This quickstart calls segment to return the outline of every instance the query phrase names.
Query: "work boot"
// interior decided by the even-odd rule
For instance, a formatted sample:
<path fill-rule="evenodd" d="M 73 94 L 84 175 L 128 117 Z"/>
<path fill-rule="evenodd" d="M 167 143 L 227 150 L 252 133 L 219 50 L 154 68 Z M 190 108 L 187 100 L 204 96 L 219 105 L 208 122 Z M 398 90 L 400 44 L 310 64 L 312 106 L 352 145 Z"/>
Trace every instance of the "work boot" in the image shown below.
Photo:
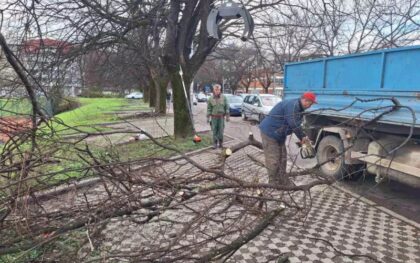
<path fill-rule="evenodd" d="M 216 149 L 217 149 L 218 145 L 218 144 L 217 140 L 214 140 L 213 147 L 211 148 Z"/>
<path fill-rule="evenodd" d="M 223 148 L 223 140 L 219 140 L 219 148 Z"/>

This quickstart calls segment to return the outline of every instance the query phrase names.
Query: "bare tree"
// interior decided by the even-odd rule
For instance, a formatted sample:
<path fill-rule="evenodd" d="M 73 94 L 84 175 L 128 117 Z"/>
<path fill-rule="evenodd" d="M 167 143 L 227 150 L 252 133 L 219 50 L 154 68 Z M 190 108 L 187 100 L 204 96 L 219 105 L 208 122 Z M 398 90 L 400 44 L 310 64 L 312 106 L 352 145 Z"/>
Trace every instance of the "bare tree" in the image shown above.
<path fill-rule="evenodd" d="M 266 183 L 266 175 L 260 152 L 261 144 L 251 136 L 247 141 L 233 144 L 223 152 L 207 159 L 208 163 L 202 164 L 203 155 L 186 155 L 174 147 L 160 142 L 144 130 L 128 122 L 133 129 L 107 132 L 86 132 L 77 127 L 71 127 L 56 118 L 47 118 L 37 95 L 38 82 L 0 32 L 0 45 L 8 64 L 19 78 L 19 83 L 30 103 L 29 111 L 25 115 L 30 120 L 10 127 L 8 140 L 2 147 L 0 155 L 0 256 L 10 256 L 14 260 L 30 261 L 32 256 L 42 260 L 64 262 L 79 261 L 92 262 L 108 260 L 157 261 L 183 262 L 190 261 L 206 262 L 227 260 L 246 243 L 252 240 L 277 219 L 304 220 L 311 207 L 311 191 L 316 185 L 331 185 L 336 179 L 318 175 L 317 170 L 322 162 L 312 170 L 289 170 L 288 175 L 292 177 L 310 173 L 308 180 L 294 186 L 279 186 Z M 15 42 L 37 34 L 42 38 L 45 23 L 61 21 L 56 28 L 50 28 L 47 33 L 61 33 L 78 46 L 71 55 L 77 57 L 92 50 L 113 51 L 123 47 L 123 54 L 130 50 L 144 59 L 145 53 L 138 44 L 141 40 L 150 40 L 152 34 L 140 32 L 141 38 L 134 35 L 144 28 L 152 28 L 156 8 L 168 12 L 168 19 L 161 22 L 165 37 L 159 37 L 159 45 L 150 46 L 162 61 L 152 65 L 167 70 L 176 95 L 177 135 L 182 137 L 190 133 L 191 126 L 183 127 L 188 121 L 182 81 L 188 85 L 217 43 L 206 38 L 203 22 L 213 1 L 135 1 L 83 1 L 13 2 L 8 6 L 14 21 L 24 21 L 22 28 L 7 38 Z M 172 157 L 150 157 L 127 159 L 112 145 L 100 150 L 88 143 L 93 136 L 103 136 L 116 133 L 140 134 L 149 138 L 157 147 L 156 152 L 164 149 L 173 153 Z M 116 219 L 123 221 L 140 232 L 139 247 L 135 252 L 113 251 L 104 245 L 103 230 Z M 79 132 L 80 138 L 64 138 L 57 134 L 56 123 L 65 126 L 67 130 Z M 337 47 L 335 40 L 323 42 L 319 36 L 313 43 L 333 54 Z M 243 167 L 238 167 L 237 160 L 245 160 L 250 165 L 245 168 L 253 171 L 249 176 L 243 176 Z M 259 1 L 254 6 L 250 0 L 250 7 L 260 8 L 279 2 L 273 1 Z M 368 121 L 369 125 L 393 111 L 396 106 Z M 88 181 L 76 184 L 74 178 L 89 176 L 93 177 Z M 350 255 L 345 256 L 376 259 L 369 255 Z M 123 62 L 136 61 L 135 56 L 128 58 L 124 56 Z M 160 73 L 151 76 L 150 82 L 154 84 Z M 185 73 L 183 80 L 179 74 L 180 65 Z M 0 130 L 9 124 L 2 122 Z M 191 47 L 196 49 L 190 58 Z M 292 161 L 292 168 L 300 168 Z M 76 248 L 67 245 L 76 242 Z M 361 123 L 360 132 L 365 129 Z"/>
<path fill-rule="evenodd" d="M 247 47 L 241 47 L 235 44 L 225 46 L 219 46 L 207 59 L 197 74 L 196 79 L 203 83 L 212 83 L 214 82 L 227 84 L 230 88 L 230 92 L 235 93 L 240 86 L 242 80 L 244 80 L 249 69 L 253 67 L 255 63 L 257 55 L 257 51 L 255 49 Z"/>
<path fill-rule="evenodd" d="M 295 61 L 307 58 L 327 56 L 393 47 L 414 43 L 418 38 L 419 25 L 412 21 L 419 15 L 418 1 L 412 1 L 396 3 L 392 1 L 361 0 L 343 1 L 320 1 L 302 0 L 300 1 L 284 1 L 277 14 L 265 18 L 265 23 L 272 26 L 267 30 L 262 32 L 258 39 L 263 50 L 267 50 L 275 56 L 277 64 L 281 65 L 288 61 Z"/>

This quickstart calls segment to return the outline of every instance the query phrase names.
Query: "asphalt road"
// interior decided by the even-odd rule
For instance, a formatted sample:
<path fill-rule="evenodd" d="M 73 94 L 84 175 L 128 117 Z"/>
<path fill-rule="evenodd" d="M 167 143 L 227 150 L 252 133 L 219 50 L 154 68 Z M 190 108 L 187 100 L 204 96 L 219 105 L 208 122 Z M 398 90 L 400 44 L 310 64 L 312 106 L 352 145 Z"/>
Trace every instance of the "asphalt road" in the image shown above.
<path fill-rule="evenodd" d="M 378 185 L 375 181 L 373 176 L 368 176 L 355 181 L 338 182 L 339 187 L 344 188 L 355 194 L 360 195 L 372 201 L 377 204 L 420 224 L 420 190 L 395 182 L 386 182 Z M 260 133 L 258 127 L 258 123 L 251 121 L 245 121 L 240 117 L 233 117 L 232 115 L 230 122 L 226 124 L 225 130 L 225 134 L 234 138 L 241 140 L 247 140 L 250 132 L 252 132 L 257 140 L 261 141 Z M 198 103 L 193 109 L 195 122 L 201 125 L 205 125 L 206 121 L 206 103 Z M 296 165 L 304 169 L 312 167 L 317 164 L 315 159 L 303 160 L 297 156 Z M 288 154 L 294 158 L 297 154 L 298 149 L 295 144 L 296 140 L 294 136 L 289 138 L 288 149 Z"/>

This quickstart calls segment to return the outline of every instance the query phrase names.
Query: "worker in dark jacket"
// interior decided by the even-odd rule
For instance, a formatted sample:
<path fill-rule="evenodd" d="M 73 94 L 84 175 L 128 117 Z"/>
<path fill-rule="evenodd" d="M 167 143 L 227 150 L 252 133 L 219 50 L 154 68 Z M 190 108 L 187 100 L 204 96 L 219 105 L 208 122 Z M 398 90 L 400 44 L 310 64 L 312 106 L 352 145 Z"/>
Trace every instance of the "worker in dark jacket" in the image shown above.
<path fill-rule="evenodd" d="M 269 179 L 269 183 L 276 185 L 291 185 L 290 179 L 286 177 L 287 157 L 285 142 L 287 136 L 293 133 L 298 137 L 302 144 L 307 143 L 309 140 L 304 133 L 301 126 L 302 122 L 302 115 L 303 111 L 311 107 L 316 101 L 316 97 L 314 93 L 310 92 L 305 92 L 301 97 L 301 98 L 283 101 L 277 104 L 264 119 L 259 126 L 261 131 L 262 143 L 264 151 L 266 167 L 268 171 Z"/>

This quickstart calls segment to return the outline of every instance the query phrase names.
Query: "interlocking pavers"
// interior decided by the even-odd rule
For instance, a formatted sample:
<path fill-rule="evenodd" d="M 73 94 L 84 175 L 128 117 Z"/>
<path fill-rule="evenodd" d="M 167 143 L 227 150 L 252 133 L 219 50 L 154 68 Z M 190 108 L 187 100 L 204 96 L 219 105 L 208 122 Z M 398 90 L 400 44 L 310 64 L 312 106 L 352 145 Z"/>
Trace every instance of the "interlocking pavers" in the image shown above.
<path fill-rule="evenodd" d="M 275 262 L 280 255 L 289 255 L 289 262 L 370 262 L 370 258 L 362 257 L 348 257 L 336 251 L 346 254 L 362 254 L 374 257 L 383 262 L 400 262 L 415 263 L 420 262 L 420 243 L 418 233 L 419 229 L 369 204 L 363 202 L 331 186 L 323 186 L 312 189 L 312 207 L 304 220 L 297 220 L 293 218 L 280 217 L 257 237 L 242 247 L 231 257 L 229 262 Z M 146 227 L 140 227 L 130 221 L 130 217 L 112 219 L 103 231 L 104 241 L 100 249 L 115 252 L 137 251 L 146 245 L 151 246 L 163 240 L 170 242 L 171 238 L 167 236 L 169 231 L 164 224 Z M 230 173 L 250 177 L 259 174 L 259 182 L 266 182 L 265 170 L 247 158 L 246 154 L 251 154 L 261 158 L 261 153 L 251 146 L 229 158 L 228 164 Z M 194 158 L 201 163 L 210 166 L 216 164 L 217 152 L 213 150 L 198 154 Z M 196 168 L 186 165 L 176 172 L 177 174 L 190 173 L 199 173 Z M 201 237 L 198 233 L 196 236 L 188 236 L 181 240 L 178 245 L 186 245 Z M 172 211 L 161 215 L 168 218 L 188 217 L 188 215 L 181 215 Z M 202 231 L 216 231 L 216 225 Z M 306 178 L 300 177 L 295 180 L 297 184 Z M 157 235 L 163 235 L 164 239 L 156 239 Z M 161 168 L 169 172 L 170 166 Z M 150 243 L 144 242 L 146 238 Z"/>

